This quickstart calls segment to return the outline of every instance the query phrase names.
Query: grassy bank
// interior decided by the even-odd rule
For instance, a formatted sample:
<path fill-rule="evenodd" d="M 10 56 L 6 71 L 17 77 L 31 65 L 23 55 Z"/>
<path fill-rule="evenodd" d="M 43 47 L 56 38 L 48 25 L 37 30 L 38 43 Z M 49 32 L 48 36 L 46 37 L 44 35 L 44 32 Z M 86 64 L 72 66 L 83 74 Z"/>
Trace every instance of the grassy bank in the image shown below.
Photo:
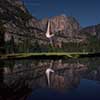
<path fill-rule="evenodd" d="M 65 57 L 70 58 L 78 58 L 82 56 L 86 56 L 95 54 L 96 53 L 84 52 L 67 52 L 69 53 L 65 52 L 49 52 L 45 53 L 47 52 L 43 52 L 41 53 L 18 53 L 8 54 L 4 54 L 0 55 L 0 59 L 14 59 L 23 58 L 27 58 L 32 57 L 30 58 L 34 57 L 32 58 L 39 57 L 48 57 L 46 58 L 53 57 L 51 58 L 56 57 L 67 58 Z"/>

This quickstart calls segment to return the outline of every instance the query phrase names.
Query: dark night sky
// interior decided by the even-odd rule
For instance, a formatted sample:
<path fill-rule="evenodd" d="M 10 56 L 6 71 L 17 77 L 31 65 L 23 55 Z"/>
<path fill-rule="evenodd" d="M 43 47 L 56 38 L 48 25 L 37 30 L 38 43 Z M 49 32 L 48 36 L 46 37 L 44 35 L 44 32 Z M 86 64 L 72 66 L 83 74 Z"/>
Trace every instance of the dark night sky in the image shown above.
<path fill-rule="evenodd" d="M 84 26 L 99 24 L 100 22 L 100 0 L 23 0 L 24 2 L 31 14 L 39 19 L 43 18 L 48 17 L 64 14 L 66 14 L 66 16 L 73 16 L 80 22 L 81 26 L 85 27 Z"/>

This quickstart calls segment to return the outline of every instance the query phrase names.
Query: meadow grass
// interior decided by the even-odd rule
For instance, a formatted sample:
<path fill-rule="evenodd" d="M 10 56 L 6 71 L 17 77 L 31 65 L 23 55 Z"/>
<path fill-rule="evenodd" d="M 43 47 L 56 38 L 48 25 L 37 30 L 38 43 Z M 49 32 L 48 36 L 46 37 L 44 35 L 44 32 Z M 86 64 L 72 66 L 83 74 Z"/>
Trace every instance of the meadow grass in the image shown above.
<path fill-rule="evenodd" d="M 86 55 L 91 54 L 93 53 L 85 52 L 43 52 L 37 53 L 39 52 L 35 53 L 37 52 L 33 53 L 16 53 L 8 54 L 4 54 L 0 55 L 0 59 L 4 59 L 13 58 L 26 58 L 31 56 L 35 57 L 33 56 L 49 56 L 47 57 L 52 56 L 63 56 L 73 58 L 75 58 L 73 57 L 77 58 L 81 55 Z"/>

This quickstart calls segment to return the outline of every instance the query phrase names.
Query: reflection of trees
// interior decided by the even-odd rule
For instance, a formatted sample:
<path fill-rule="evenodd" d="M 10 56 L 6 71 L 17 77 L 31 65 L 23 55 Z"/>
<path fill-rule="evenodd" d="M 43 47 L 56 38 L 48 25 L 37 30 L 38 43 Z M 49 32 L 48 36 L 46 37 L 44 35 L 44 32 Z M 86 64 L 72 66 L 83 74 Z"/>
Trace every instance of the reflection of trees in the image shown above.
<path fill-rule="evenodd" d="M 14 62 L 12 61 L 13 62 L 8 61 L 7 64 L 4 64 L 4 62 L 0 62 L 0 100 L 26 100 L 27 95 L 31 92 L 31 88 L 27 88 L 29 87 L 26 85 L 24 80 L 20 80 L 20 79 L 16 81 L 17 80 L 11 79 L 13 80 L 10 79 L 13 74 L 10 73 L 14 73 L 10 70 L 14 70 L 12 69 L 14 66 Z M 11 75 L 10 78 L 6 78 L 6 79 L 5 81 L 6 74 L 9 74 Z M 10 80 L 11 84 L 8 82 L 9 83 L 4 82 L 7 81 Z M 5 66 L 7 67 L 4 67 Z"/>
<path fill-rule="evenodd" d="M 22 82 L 19 81 L 21 80 L 17 81 L 17 83 L 13 84 L 8 87 L 8 85 L 4 83 L 0 84 L 1 88 L 0 86 L 0 98 L 1 96 L 0 100 L 26 100 L 26 99 L 28 95 L 31 91 L 31 89 L 29 89 L 27 85 L 24 84 L 24 81 Z"/>
<path fill-rule="evenodd" d="M 100 66 L 97 66 L 97 68 L 93 69 L 90 70 L 89 68 L 89 72 L 88 70 L 86 73 L 84 73 L 83 77 L 90 80 L 95 80 L 100 81 Z"/>
<path fill-rule="evenodd" d="M 100 65 L 97 70 L 97 74 L 96 77 L 97 75 L 97 80 L 99 80 L 100 82 Z"/>
<path fill-rule="evenodd" d="M 12 72 L 14 67 L 15 61 L 13 60 L 11 61 L 6 61 L 6 63 L 4 63 L 5 68 L 4 66 L 4 68 L 6 71 L 7 73 L 7 71 Z"/>
<path fill-rule="evenodd" d="M 84 71 L 83 77 L 87 79 L 100 81 L 100 58 L 96 57 L 98 58 L 94 58 L 88 59 L 88 63 L 87 61 L 88 65 L 88 69 L 85 73 Z"/>
<path fill-rule="evenodd" d="M 4 66 L 4 62 L 0 62 L 0 87 L 3 82 L 3 75 L 4 71 L 3 66 Z"/>
<path fill-rule="evenodd" d="M 13 84 L 9 85 L 4 82 L 4 69 L 2 68 L 0 68 L 0 100 L 26 100 L 26 98 L 31 91 L 30 87 L 29 89 L 27 85 L 25 85 L 25 81 L 23 79 L 22 81 L 20 80 L 15 81 Z"/>

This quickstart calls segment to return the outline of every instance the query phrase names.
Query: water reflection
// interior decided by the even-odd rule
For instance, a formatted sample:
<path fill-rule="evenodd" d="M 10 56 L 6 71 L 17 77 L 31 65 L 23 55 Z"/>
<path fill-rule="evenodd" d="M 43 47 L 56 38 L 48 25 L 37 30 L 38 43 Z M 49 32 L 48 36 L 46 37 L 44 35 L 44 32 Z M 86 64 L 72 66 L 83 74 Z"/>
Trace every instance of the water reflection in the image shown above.
<path fill-rule="evenodd" d="M 91 80 L 95 80 L 100 81 L 100 59 L 98 58 L 87 58 L 83 59 L 76 59 L 58 60 L 20 60 L 6 61 L 0 62 L 0 100 L 24 100 L 28 97 L 27 96 L 31 95 L 32 92 L 38 90 L 36 89 L 44 88 L 48 88 L 48 83 L 45 73 L 46 69 L 51 68 L 55 71 L 54 73 L 50 74 L 50 86 L 49 88 L 54 89 L 58 91 L 70 91 L 74 88 L 78 88 L 80 84 L 80 80 L 83 78 Z M 5 92 L 2 92 L 3 91 Z"/>

